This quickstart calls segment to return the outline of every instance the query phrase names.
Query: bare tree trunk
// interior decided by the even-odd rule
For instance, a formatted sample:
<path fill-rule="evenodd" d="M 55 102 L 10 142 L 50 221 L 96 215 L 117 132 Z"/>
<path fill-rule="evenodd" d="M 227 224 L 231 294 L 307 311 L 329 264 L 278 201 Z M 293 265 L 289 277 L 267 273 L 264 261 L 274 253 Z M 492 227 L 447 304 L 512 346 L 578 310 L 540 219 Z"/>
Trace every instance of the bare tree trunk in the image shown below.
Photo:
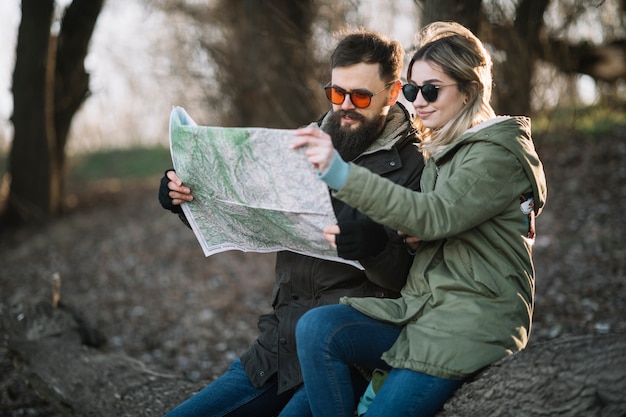
<path fill-rule="evenodd" d="M 54 100 L 53 104 L 55 133 L 54 154 L 56 164 L 58 187 L 60 195 L 64 195 L 65 164 L 65 149 L 72 119 L 89 94 L 89 76 L 84 67 L 84 62 L 97 19 L 104 4 L 104 0 L 74 0 L 67 9 L 63 18 L 57 44 L 55 66 Z"/>
<path fill-rule="evenodd" d="M 54 0 L 22 0 L 22 18 L 19 28 L 15 67 L 13 78 L 13 89 L 14 107 L 12 119 L 14 127 L 14 137 L 9 160 L 9 169 L 11 180 L 8 203 L 4 219 L 13 224 L 36 219 L 45 220 L 50 214 L 54 214 L 57 204 L 51 181 L 51 173 L 54 169 L 51 154 L 52 145 L 50 136 L 54 131 L 51 127 L 52 122 L 46 101 L 50 87 L 49 66 L 50 29 L 54 8 Z"/>
<path fill-rule="evenodd" d="M 51 36 L 50 31 L 55 2 L 51 0 L 23 0 L 22 5 L 22 18 L 19 29 L 13 85 L 14 111 L 12 119 L 14 126 L 14 138 L 10 154 L 9 169 L 11 182 L 7 207 L 2 215 L 3 224 L 18 225 L 35 220 L 41 222 L 59 214 L 62 208 L 65 156 L 65 147 L 72 118 L 88 94 L 89 78 L 84 69 L 84 62 L 93 30 L 104 0 L 74 0 L 68 8 L 62 24 L 59 36 Z"/>
<path fill-rule="evenodd" d="M 451 0 L 416 0 L 417 5 L 422 7 L 422 24 L 424 25 L 437 21 L 455 21 L 465 26 L 477 35 L 480 29 L 481 15 L 481 0 L 469 0 L 465 1 Z"/>
<path fill-rule="evenodd" d="M 316 2 L 312 0 L 270 0 L 266 1 L 246 0 L 223 0 L 215 14 L 223 19 L 222 24 L 226 34 L 226 42 L 218 44 L 205 42 L 204 46 L 216 61 L 220 70 L 218 77 L 223 91 L 228 91 L 234 107 L 224 124 L 236 126 L 294 127 L 308 123 L 319 116 L 322 91 L 314 82 L 317 78 L 317 68 L 312 64 L 314 60 L 311 46 L 312 24 L 316 16 Z"/>
<path fill-rule="evenodd" d="M 485 35 L 483 40 L 490 42 L 498 49 L 505 52 L 506 57 L 504 61 L 494 63 L 494 80 L 495 86 L 493 100 L 496 113 L 511 115 L 529 115 L 531 110 L 532 83 L 535 65 L 541 45 L 540 38 L 543 28 L 543 16 L 550 0 L 523 0 L 518 4 L 517 11 L 513 27 L 491 26 L 491 32 Z"/>

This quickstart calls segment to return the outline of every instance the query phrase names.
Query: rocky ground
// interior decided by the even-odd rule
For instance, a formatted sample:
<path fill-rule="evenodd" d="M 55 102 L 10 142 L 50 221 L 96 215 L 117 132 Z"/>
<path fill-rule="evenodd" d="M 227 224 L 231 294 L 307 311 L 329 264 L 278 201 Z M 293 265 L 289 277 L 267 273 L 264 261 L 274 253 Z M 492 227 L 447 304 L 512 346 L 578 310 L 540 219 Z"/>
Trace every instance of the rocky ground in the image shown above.
<path fill-rule="evenodd" d="M 119 184 L 114 181 L 93 184 L 79 191 L 73 186 L 72 207 L 63 218 L 47 226 L 0 233 L 0 303 L 5 305 L 51 298 L 51 276 L 60 274 L 62 300 L 80 311 L 86 320 L 105 334 L 109 340 L 104 350 L 130 355 L 155 372 L 178 375 L 201 384 L 218 376 L 256 336 L 256 316 L 270 309 L 274 255 L 227 252 L 205 258 L 192 232 L 181 224 L 177 217 L 161 209 L 156 198 L 157 178 L 145 184 Z M 535 253 L 537 277 L 535 319 L 531 343 L 578 334 L 626 332 L 626 246 L 623 234 L 626 230 L 626 128 L 621 126 L 599 140 L 574 137 L 556 144 L 548 138 L 537 139 L 537 146 L 544 162 L 549 184 L 548 206 L 537 221 L 538 231 Z M 5 349 L 0 344 L 0 417 L 34 416 L 56 417 L 55 411 L 35 394 L 13 371 Z"/>

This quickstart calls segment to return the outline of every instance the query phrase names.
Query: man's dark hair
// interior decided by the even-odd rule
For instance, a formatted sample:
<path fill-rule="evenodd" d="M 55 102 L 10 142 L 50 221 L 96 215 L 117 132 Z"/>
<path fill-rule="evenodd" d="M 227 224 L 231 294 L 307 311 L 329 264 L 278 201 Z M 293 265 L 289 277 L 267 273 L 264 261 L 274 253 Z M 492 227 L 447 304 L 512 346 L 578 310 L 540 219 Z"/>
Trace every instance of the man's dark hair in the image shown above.
<path fill-rule="evenodd" d="M 404 51 L 402 47 L 398 42 L 387 37 L 377 32 L 361 29 L 347 34 L 338 44 L 331 56 L 331 70 L 335 68 L 348 66 L 360 63 L 373 64 L 379 64 L 379 74 L 381 79 L 387 82 L 395 81 L 400 79 L 404 55 Z"/>

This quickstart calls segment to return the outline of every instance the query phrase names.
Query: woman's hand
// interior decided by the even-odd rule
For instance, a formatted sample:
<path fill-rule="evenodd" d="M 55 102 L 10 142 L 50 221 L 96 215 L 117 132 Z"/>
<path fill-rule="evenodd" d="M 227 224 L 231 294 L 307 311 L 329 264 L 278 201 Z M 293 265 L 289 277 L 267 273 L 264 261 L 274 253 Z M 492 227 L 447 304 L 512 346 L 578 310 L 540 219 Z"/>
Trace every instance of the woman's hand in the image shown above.
<path fill-rule="evenodd" d="M 417 249 L 418 245 L 421 240 L 417 237 L 413 236 L 410 236 L 406 233 L 399 231 L 398 230 L 398 235 L 403 238 L 403 240 L 405 244 L 410 250 L 410 251 L 414 253 Z"/>
<path fill-rule="evenodd" d="M 306 146 L 305 154 L 315 169 L 317 169 L 320 173 L 324 173 L 333 160 L 335 151 L 333 146 L 331 137 L 320 129 L 312 126 L 301 128 L 295 131 L 297 138 L 289 148 L 294 149 Z"/>

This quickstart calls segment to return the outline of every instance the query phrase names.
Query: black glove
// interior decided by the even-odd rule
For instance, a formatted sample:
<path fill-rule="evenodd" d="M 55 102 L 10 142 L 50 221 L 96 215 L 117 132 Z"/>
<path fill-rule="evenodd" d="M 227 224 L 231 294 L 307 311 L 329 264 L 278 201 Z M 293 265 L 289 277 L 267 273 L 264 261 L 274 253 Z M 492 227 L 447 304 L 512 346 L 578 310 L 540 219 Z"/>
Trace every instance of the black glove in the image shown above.
<path fill-rule="evenodd" d="M 388 240 L 388 236 L 383 226 L 370 220 L 363 220 L 359 221 L 349 221 L 337 223 L 341 232 L 336 237 L 336 242 L 338 254 L 341 258 L 352 260 L 363 259 L 378 254 L 384 250 Z"/>
<path fill-rule="evenodd" d="M 183 213 L 181 205 L 174 205 L 173 200 L 169 195 L 169 191 L 168 184 L 170 180 L 167 176 L 168 171 L 175 171 L 171 168 L 166 170 L 162 179 L 161 180 L 159 189 L 158 196 L 159 201 L 163 208 L 167 209 L 174 213 L 179 214 Z"/>

